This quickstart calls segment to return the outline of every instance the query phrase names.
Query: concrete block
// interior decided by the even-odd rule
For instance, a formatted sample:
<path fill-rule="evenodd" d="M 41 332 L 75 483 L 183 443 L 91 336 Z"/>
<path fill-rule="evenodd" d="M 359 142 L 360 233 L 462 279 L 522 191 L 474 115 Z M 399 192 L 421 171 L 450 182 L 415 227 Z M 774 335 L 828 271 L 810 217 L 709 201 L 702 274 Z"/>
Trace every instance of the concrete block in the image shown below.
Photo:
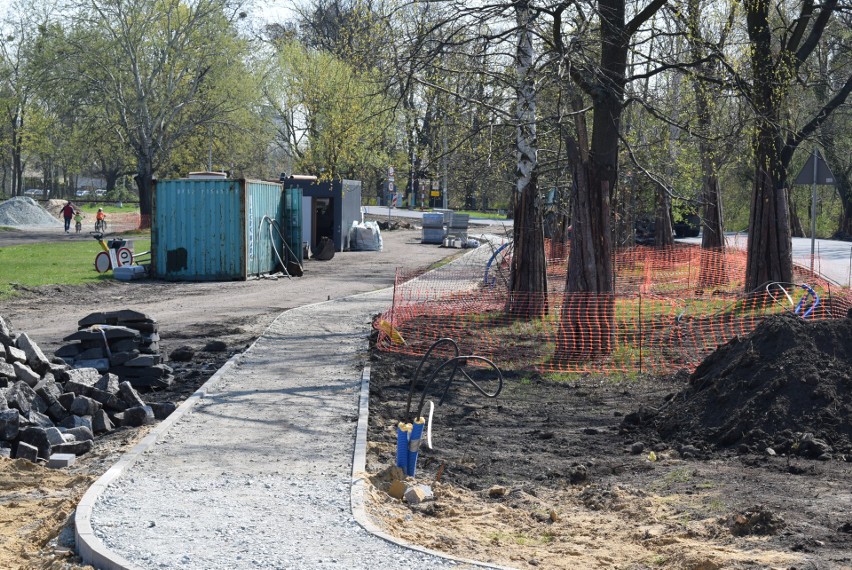
<path fill-rule="evenodd" d="M 54 355 L 58 357 L 63 357 L 76 358 L 80 354 L 81 350 L 81 344 L 76 343 L 65 345 L 54 351 Z"/>
<path fill-rule="evenodd" d="M 74 464 L 76 460 L 76 456 L 74 454 L 64 453 L 53 453 L 48 460 L 47 467 L 55 469 L 68 467 Z"/>
<path fill-rule="evenodd" d="M 107 373 L 102 375 L 98 381 L 94 386 L 96 389 L 113 394 L 117 394 L 119 390 L 120 378 L 115 374 Z"/>
<path fill-rule="evenodd" d="M 106 353 L 103 347 L 95 347 L 93 348 L 89 348 L 80 352 L 77 356 L 74 357 L 76 362 L 94 360 L 100 360 L 106 358 Z"/>
<path fill-rule="evenodd" d="M 69 409 L 69 413 L 79 416 L 91 416 L 101 409 L 102 405 L 101 403 L 87 396 L 77 396 L 72 403 Z"/>
<path fill-rule="evenodd" d="M 81 426 L 73 428 L 67 429 L 64 432 L 65 435 L 71 435 L 75 437 L 75 441 L 90 440 L 94 440 L 94 434 L 92 429 L 86 426 Z"/>
<path fill-rule="evenodd" d="M 10 345 L 5 347 L 7 352 L 6 357 L 7 362 L 13 363 L 15 362 L 26 363 L 26 353 L 22 350 L 14 346 Z"/>
<path fill-rule="evenodd" d="M 94 445 L 94 442 L 90 440 L 82 440 L 73 442 L 65 443 L 54 446 L 53 451 L 57 453 L 64 453 L 73 454 L 79 456 L 91 451 Z"/>
<path fill-rule="evenodd" d="M 91 417 L 70 415 L 58 424 L 58 427 L 65 428 L 67 430 L 81 427 L 85 427 L 92 430 Z"/>
<path fill-rule="evenodd" d="M 25 417 L 33 408 L 33 402 L 38 397 L 34 390 L 29 385 L 21 381 L 12 384 L 7 388 L 5 397 L 9 407 L 18 409 Z"/>
<path fill-rule="evenodd" d="M 47 428 L 54 427 L 54 424 L 50 417 L 43 413 L 37 411 L 33 408 L 26 417 L 30 425 L 47 429 Z"/>
<path fill-rule="evenodd" d="M 144 355 L 141 355 L 129 360 L 123 364 L 124 366 L 131 367 L 152 367 L 160 363 L 160 356 L 157 354 L 148 354 Z"/>
<path fill-rule="evenodd" d="M 17 409 L 8 409 L 0 412 L 0 440 L 9 441 L 13 441 L 18 435 L 21 423 L 21 418 Z"/>
<path fill-rule="evenodd" d="M 119 397 L 131 407 L 140 407 L 145 405 L 145 403 L 141 398 L 133 387 L 130 382 L 125 381 L 119 384 Z"/>
<path fill-rule="evenodd" d="M 40 379 L 40 375 L 34 371 L 26 364 L 19 362 L 14 362 L 12 365 L 15 370 L 15 376 L 20 380 L 27 383 L 30 387 L 34 387 Z"/>
<path fill-rule="evenodd" d="M 100 410 L 92 417 L 92 426 L 94 433 L 106 433 L 114 430 L 114 426 L 107 413 L 105 410 Z"/>
<path fill-rule="evenodd" d="M 61 443 L 65 443 L 66 441 L 63 437 L 63 435 L 59 428 L 53 427 L 49 427 L 44 429 L 48 439 L 51 446 L 57 445 Z"/>
<path fill-rule="evenodd" d="M 435 498 L 431 489 L 428 485 L 415 485 L 407 489 L 404 495 L 404 500 L 411 505 L 417 505 Z"/>
<path fill-rule="evenodd" d="M 102 374 L 108 372 L 110 368 L 110 363 L 108 358 L 99 358 L 97 359 L 86 359 L 88 360 L 79 359 L 75 360 L 74 364 L 75 368 L 92 368 L 96 369 L 98 373 Z"/>
<path fill-rule="evenodd" d="M 12 379 L 16 379 L 16 374 L 14 366 L 4 361 L 0 361 L 0 378 Z"/>
<path fill-rule="evenodd" d="M 19 441 L 30 445 L 34 447 L 38 450 L 38 456 L 44 459 L 48 458 L 52 452 L 52 447 L 49 441 L 45 429 L 40 427 L 33 427 L 31 426 L 20 429 L 18 437 Z"/>
<path fill-rule="evenodd" d="M 26 357 L 26 361 L 30 368 L 39 374 L 43 373 L 49 369 L 50 363 L 38 345 L 29 337 L 27 333 L 23 333 L 19 335 L 16 343 L 18 348 L 24 351 Z"/>
<path fill-rule="evenodd" d="M 72 392 L 78 395 L 87 395 L 90 390 L 99 381 L 102 374 L 95 368 L 77 367 L 63 372 L 57 376 L 64 384 L 64 388 L 65 392 Z"/>
<path fill-rule="evenodd" d="M 34 446 L 24 442 L 19 442 L 17 446 L 15 457 L 19 459 L 25 459 L 35 463 L 38 458 L 38 448 Z"/>
<path fill-rule="evenodd" d="M 144 405 L 145 406 L 140 406 L 129 408 L 124 412 L 123 426 L 137 427 L 155 422 L 155 417 L 153 411 L 150 406 Z"/>
<path fill-rule="evenodd" d="M 147 404 L 149 405 L 153 411 L 155 418 L 159 420 L 162 420 L 166 418 L 175 411 L 177 407 L 175 403 L 171 402 L 157 403 L 152 403 Z"/>

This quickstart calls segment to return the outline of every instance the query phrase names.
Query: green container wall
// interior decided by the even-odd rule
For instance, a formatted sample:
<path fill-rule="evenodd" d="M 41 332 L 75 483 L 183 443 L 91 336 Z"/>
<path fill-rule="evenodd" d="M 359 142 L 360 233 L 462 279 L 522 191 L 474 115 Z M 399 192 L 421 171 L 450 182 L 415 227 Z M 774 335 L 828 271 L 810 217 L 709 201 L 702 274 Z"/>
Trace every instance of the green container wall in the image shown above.
<path fill-rule="evenodd" d="M 268 224 L 262 223 L 265 215 L 277 221 L 280 215 L 281 186 L 275 183 L 224 179 L 204 180 L 194 179 L 156 180 L 153 194 L 152 237 L 152 268 L 155 276 L 170 280 L 207 281 L 245 279 L 249 276 L 272 271 L 277 265 L 269 237 Z"/>
<path fill-rule="evenodd" d="M 289 247 L 287 260 L 300 262 L 303 260 L 302 217 L 303 192 L 301 188 L 286 188 L 283 194 L 283 206 L 281 228 L 281 232 L 286 242 Z"/>
<path fill-rule="evenodd" d="M 247 224 L 247 242 L 248 275 L 253 276 L 272 273 L 280 269 L 282 265 L 281 261 L 286 260 L 282 243 L 282 232 L 279 227 L 282 214 L 282 186 L 276 183 L 248 181 L 246 188 L 246 200 L 245 209 Z"/>

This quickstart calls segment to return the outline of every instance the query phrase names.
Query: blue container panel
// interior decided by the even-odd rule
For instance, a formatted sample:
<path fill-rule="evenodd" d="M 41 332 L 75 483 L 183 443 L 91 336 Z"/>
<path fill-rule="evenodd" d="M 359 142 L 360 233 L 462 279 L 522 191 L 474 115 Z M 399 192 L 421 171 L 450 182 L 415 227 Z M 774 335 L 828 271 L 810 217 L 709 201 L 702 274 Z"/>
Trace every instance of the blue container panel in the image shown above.
<path fill-rule="evenodd" d="M 157 275 L 168 279 L 211 280 L 245 279 L 246 245 L 244 202 L 242 182 L 238 180 L 158 180 L 155 192 L 155 211 L 152 244 L 154 251 Z"/>
<path fill-rule="evenodd" d="M 282 236 L 283 232 L 279 226 L 282 209 L 281 198 L 282 192 L 280 184 L 267 182 L 253 181 L 247 181 L 245 211 L 247 223 L 246 228 L 246 235 L 248 266 L 248 275 L 257 275 L 273 273 L 281 266 L 280 257 L 282 261 L 285 257 L 282 247 Z"/>

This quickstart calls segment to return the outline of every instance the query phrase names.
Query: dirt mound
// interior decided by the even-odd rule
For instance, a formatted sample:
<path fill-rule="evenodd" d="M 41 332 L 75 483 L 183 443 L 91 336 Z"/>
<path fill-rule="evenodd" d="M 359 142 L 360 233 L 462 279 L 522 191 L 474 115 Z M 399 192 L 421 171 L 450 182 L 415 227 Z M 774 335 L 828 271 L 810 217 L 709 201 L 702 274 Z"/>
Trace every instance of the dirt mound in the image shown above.
<path fill-rule="evenodd" d="M 23 196 L 17 196 L 0 203 L 0 226 L 8 226 L 12 227 L 23 226 L 53 226 L 62 225 L 61 221 L 54 217 L 31 198 Z"/>
<path fill-rule="evenodd" d="M 655 415 L 639 412 L 630 417 L 649 420 L 651 415 L 661 439 L 706 448 L 728 448 L 736 445 L 739 452 L 779 453 L 824 459 L 845 456 L 852 459 L 852 318 L 847 318 L 812 322 L 790 315 L 768 317 L 747 337 L 733 339 L 708 356 L 690 377 L 688 387 L 668 400 Z"/>

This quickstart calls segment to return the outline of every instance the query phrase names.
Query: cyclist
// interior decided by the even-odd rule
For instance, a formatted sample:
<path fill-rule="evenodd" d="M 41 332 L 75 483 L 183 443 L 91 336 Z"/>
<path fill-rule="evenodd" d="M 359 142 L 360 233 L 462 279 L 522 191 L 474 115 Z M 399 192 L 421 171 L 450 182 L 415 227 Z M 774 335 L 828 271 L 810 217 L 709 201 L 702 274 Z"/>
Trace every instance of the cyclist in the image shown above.
<path fill-rule="evenodd" d="M 82 214 L 80 210 L 76 210 L 75 213 L 74 217 L 76 233 L 80 233 L 82 228 L 82 222 L 83 218 Z"/>
<path fill-rule="evenodd" d="M 102 208 L 99 208 L 96 215 L 96 220 L 95 227 L 96 231 L 104 231 L 106 226 L 105 218 L 106 216 Z"/>

